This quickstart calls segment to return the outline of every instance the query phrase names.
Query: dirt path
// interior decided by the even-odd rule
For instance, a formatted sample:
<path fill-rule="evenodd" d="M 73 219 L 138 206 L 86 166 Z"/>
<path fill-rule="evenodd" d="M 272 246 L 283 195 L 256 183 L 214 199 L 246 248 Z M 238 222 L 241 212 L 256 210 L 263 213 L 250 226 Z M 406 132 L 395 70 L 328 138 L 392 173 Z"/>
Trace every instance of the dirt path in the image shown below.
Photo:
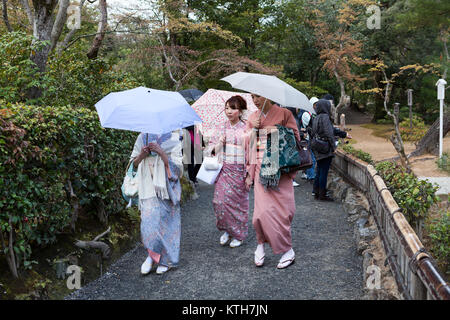
<path fill-rule="evenodd" d="M 356 143 L 352 145 L 354 148 L 362 150 L 370 154 L 375 161 L 379 161 L 397 156 L 397 153 L 391 142 L 387 139 L 376 136 L 372 134 L 372 130 L 365 128 L 360 125 L 353 124 L 346 127 L 351 128 L 351 134 Z M 416 175 L 422 177 L 447 177 L 448 175 L 437 167 L 436 162 L 438 157 L 431 154 L 425 154 L 421 156 L 411 158 L 412 168 Z M 450 135 L 448 134 L 444 139 L 443 152 L 450 153 Z M 415 145 L 411 142 L 405 142 L 405 150 L 407 154 L 415 150 Z"/>
<path fill-rule="evenodd" d="M 212 205 L 214 186 L 200 183 L 197 191 L 200 197 L 196 200 L 187 202 L 182 208 L 182 230 L 180 256 L 180 266 L 161 276 L 152 271 L 147 277 L 140 274 L 140 267 L 146 256 L 145 250 L 140 244 L 112 265 L 103 276 L 70 295 L 65 299 L 100 300 L 106 299 L 195 300 L 220 300 L 224 299 L 237 300 L 346 300 L 361 299 L 364 293 L 361 257 L 357 254 L 356 243 L 353 237 L 353 229 L 347 221 L 341 202 L 316 202 L 311 194 L 312 185 L 304 180 L 297 178 L 299 186 L 294 189 L 296 201 L 296 211 L 292 224 L 293 247 L 296 254 L 296 263 L 284 270 L 277 270 L 276 266 L 281 255 L 275 255 L 266 244 L 266 264 L 261 268 L 256 268 L 253 261 L 256 244 L 255 232 L 251 223 L 253 210 L 253 190 L 250 195 L 249 235 L 241 247 L 233 249 L 219 245 L 220 232 L 215 228 L 215 217 Z"/>

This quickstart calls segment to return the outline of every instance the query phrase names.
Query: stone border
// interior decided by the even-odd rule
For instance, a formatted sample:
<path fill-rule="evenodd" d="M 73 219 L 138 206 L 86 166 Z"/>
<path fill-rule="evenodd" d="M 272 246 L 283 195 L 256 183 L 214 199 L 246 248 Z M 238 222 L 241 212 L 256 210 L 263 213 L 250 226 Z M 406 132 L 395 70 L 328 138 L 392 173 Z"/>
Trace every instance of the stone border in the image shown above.
<path fill-rule="evenodd" d="M 399 291 L 394 278 L 389 267 L 385 265 L 386 256 L 375 220 L 370 213 L 370 205 L 368 200 L 362 192 L 345 182 L 343 178 L 331 171 L 329 175 L 328 184 L 327 188 L 333 192 L 334 200 L 343 202 L 343 208 L 347 215 L 347 220 L 353 227 L 353 233 L 357 246 L 357 251 L 358 255 L 362 256 L 363 272 L 363 285 L 364 295 L 361 300 L 397 300 L 401 299 L 401 295 Z M 374 269 L 377 269 L 380 282 L 378 287 L 371 287 L 367 284 L 372 282 L 370 277 Z"/>
<path fill-rule="evenodd" d="M 450 286 L 439 273 L 432 258 L 428 253 L 402 213 L 400 208 L 392 197 L 383 180 L 378 174 L 374 167 L 338 149 L 332 163 L 332 168 L 341 176 L 366 195 L 369 205 L 371 215 L 376 223 L 387 256 L 386 259 L 397 283 L 398 289 L 403 299 L 414 299 L 421 300 L 425 299 L 450 300 Z"/>

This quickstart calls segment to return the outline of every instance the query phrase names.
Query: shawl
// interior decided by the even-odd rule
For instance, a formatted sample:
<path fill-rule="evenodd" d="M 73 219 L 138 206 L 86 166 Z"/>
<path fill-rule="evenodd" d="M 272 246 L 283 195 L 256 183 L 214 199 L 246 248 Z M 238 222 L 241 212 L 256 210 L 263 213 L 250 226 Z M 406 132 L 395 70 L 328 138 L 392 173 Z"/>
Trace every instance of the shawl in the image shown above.
<path fill-rule="evenodd" d="M 264 152 L 259 178 L 260 182 L 264 187 L 265 189 L 270 188 L 277 190 L 281 174 L 288 173 L 294 170 L 298 170 L 301 160 L 298 150 L 296 140 L 293 129 L 276 124 L 277 130 L 273 130 L 270 134 L 267 135 L 267 139 L 266 148 Z"/>
<path fill-rule="evenodd" d="M 166 170 L 165 169 L 164 163 L 159 155 L 151 154 L 149 156 L 142 160 L 137 169 L 138 181 L 138 192 L 140 200 L 156 197 L 163 199 L 169 199 L 170 197 L 167 188 Z M 161 135 L 140 133 L 136 141 L 130 158 L 133 160 L 139 155 L 144 146 L 151 142 L 155 142 L 159 144 L 163 151 L 167 154 L 169 159 L 182 171 L 183 167 L 182 160 L 182 148 L 180 140 L 180 131 L 174 131 L 174 132 Z"/>

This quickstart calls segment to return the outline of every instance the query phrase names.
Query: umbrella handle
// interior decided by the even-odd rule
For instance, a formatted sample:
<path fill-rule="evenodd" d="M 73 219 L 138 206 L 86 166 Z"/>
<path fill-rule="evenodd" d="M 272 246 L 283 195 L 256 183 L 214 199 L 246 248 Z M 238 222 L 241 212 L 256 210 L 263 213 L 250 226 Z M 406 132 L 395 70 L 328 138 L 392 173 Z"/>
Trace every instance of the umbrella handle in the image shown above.
<path fill-rule="evenodd" d="M 263 107 L 260 113 L 259 118 L 260 120 L 262 115 L 262 114 L 265 108 L 266 103 L 267 101 L 267 97 L 264 102 Z"/>
<path fill-rule="evenodd" d="M 259 120 L 260 120 L 266 104 L 267 101 L 267 97 L 264 102 L 263 107 L 261 111 L 259 116 Z M 256 131 L 256 138 L 258 142 L 259 136 L 259 132 L 260 128 L 259 127 Z"/>

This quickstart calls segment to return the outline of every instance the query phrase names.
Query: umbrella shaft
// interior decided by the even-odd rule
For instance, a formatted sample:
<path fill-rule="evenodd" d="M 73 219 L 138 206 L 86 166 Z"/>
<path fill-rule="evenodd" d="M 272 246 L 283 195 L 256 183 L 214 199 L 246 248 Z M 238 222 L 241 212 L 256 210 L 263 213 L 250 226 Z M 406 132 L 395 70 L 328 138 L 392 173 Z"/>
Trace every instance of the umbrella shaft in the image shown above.
<path fill-rule="evenodd" d="M 260 114 L 259 119 L 261 119 L 262 114 L 264 110 L 267 100 L 266 98 L 265 100 Z"/>

